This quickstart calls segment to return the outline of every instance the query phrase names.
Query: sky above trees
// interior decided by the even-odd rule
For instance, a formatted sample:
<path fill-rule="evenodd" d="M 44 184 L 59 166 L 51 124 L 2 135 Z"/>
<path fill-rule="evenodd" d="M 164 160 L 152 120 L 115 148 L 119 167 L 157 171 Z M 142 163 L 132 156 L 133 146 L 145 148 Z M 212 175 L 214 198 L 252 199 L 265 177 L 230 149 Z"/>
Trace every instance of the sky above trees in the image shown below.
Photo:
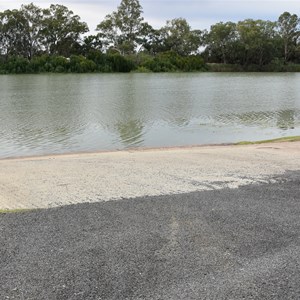
<path fill-rule="evenodd" d="M 247 18 L 269 20 L 273 21 L 277 20 L 279 15 L 285 11 L 298 14 L 300 9 L 299 0 L 140 0 L 140 3 L 143 8 L 145 21 L 158 28 L 164 25 L 167 20 L 181 17 L 186 19 L 193 29 L 209 29 L 211 25 L 221 21 L 239 21 Z M 89 25 L 90 32 L 94 32 L 97 25 L 108 14 L 115 10 L 122 0 L 58 0 L 54 1 L 42 0 L 35 1 L 31 0 L 1 0 L 0 5 L 0 12 L 9 9 L 17 8 L 24 4 L 33 3 L 41 7 L 48 7 L 52 4 L 62 4 L 66 6 L 76 14 L 80 15 L 81 19 Z"/>

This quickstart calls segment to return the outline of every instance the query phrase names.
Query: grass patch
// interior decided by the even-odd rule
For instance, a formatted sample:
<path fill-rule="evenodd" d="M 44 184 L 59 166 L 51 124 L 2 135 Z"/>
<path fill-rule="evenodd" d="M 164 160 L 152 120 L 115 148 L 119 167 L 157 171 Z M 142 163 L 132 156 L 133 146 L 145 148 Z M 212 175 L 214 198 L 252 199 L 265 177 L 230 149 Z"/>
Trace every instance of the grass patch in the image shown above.
<path fill-rule="evenodd" d="M 32 209 L 10 209 L 12 210 L 8 209 L 0 209 L 0 214 L 11 214 L 22 213 L 32 211 Z"/>
<path fill-rule="evenodd" d="M 285 137 L 273 139 L 267 140 L 256 141 L 252 142 L 248 141 L 243 141 L 233 144 L 236 145 L 247 145 L 262 144 L 266 143 L 283 142 L 293 142 L 300 141 L 300 136 L 292 136 L 290 137 Z"/>

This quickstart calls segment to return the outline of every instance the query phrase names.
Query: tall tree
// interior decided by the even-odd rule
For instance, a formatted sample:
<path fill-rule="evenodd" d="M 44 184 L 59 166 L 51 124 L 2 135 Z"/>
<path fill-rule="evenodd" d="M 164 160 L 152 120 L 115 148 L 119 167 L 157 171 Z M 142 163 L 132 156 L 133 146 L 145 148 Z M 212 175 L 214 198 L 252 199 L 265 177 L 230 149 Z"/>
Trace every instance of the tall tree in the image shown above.
<path fill-rule="evenodd" d="M 300 20 L 296 14 L 291 15 L 289 12 L 283 12 L 285 13 L 281 14 L 278 20 L 278 25 L 279 33 L 283 41 L 284 51 L 284 59 L 286 63 L 289 59 L 292 53 L 295 49 L 297 45 L 297 41 L 300 35 Z"/>
<path fill-rule="evenodd" d="M 72 49 L 77 48 L 80 41 L 80 35 L 88 32 L 88 27 L 86 23 L 80 21 L 80 17 L 78 15 L 74 15 L 74 13 L 66 7 L 62 5 L 54 5 L 52 4 L 49 9 L 45 9 L 43 12 L 45 17 L 43 21 L 43 29 L 42 31 L 44 39 L 43 42 L 47 52 L 51 54 L 57 54 L 61 55 L 68 56 L 72 53 Z"/>
<path fill-rule="evenodd" d="M 22 13 L 19 10 L 16 9 L 12 10 L 7 10 L 1 13 L 0 14 L 0 53 L 6 57 L 14 55 L 26 56 L 26 50 L 28 42 L 26 34 L 27 21 Z"/>
<path fill-rule="evenodd" d="M 20 11 L 26 21 L 26 25 L 24 29 L 24 34 L 26 35 L 27 45 L 26 50 L 27 54 L 26 56 L 30 59 L 35 55 L 42 51 L 42 39 L 41 32 L 43 24 L 43 20 L 44 16 L 41 8 L 32 3 L 27 5 L 22 5 Z"/>
<path fill-rule="evenodd" d="M 275 22 L 259 20 L 246 19 L 246 20 L 238 22 L 237 29 L 239 37 L 239 41 L 240 45 L 243 50 L 241 53 L 243 53 L 240 60 L 243 65 L 255 64 L 261 66 L 267 64 L 271 62 L 274 56 L 275 47 L 274 43 L 276 36 L 276 30 L 275 32 L 276 23 Z"/>
<path fill-rule="evenodd" d="M 99 35 L 90 35 L 85 37 L 84 36 L 82 47 L 82 54 L 88 54 L 92 51 L 101 51 L 102 47 L 102 42 L 100 39 Z"/>
<path fill-rule="evenodd" d="M 140 42 L 144 34 L 145 34 L 143 30 L 146 25 L 143 21 L 142 12 L 142 8 L 138 0 L 122 0 L 116 12 L 113 13 L 106 16 L 104 21 L 99 24 L 96 29 L 99 33 L 100 37 L 103 39 L 103 43 L 107 48 L 112 47 L 119 51 L 122 54 L 126 54 L 133 53 Z"/>
<path fill-rule="evenodd" d="M 188 55 L 192 53 L 197 51 L 201 44 L 201 30 L 192 30 L 186 19 L 181 18 L 177 18 L 166 22 L 165 28 L 164 26 L 161 30 L 163 37 L 163 41 L 166 50 L 171 50 L 175 52 L 180 55 Z"/>
<path fill-rule="evenodd" d="M 232 47 L 235 42 L 237 38 L 236 24 L 231 22 L 225 23 L 221 22 L 211 26 L 210 32 L 208 34 L 206 38 L 206 43 L 209 49 L 209 51 L 213 52 L 215 56 L 220 57 L 223 63 L 227 63 L 228 59 L 231 54 Z"/>
<path fill-rule="evenodd" d="M 102 44 L 105 50 L 110 49 L 108 48 L 112 47 L 120 51 L 119 48 L 119 34 L 118 28 L 116 24 L 116 13 L 114 12 L 111 14 L 106 16 L 104 20 L 99 24 L 97 26 L 96 30 L 99 31 L 98 35 L 102 42 Z"/>

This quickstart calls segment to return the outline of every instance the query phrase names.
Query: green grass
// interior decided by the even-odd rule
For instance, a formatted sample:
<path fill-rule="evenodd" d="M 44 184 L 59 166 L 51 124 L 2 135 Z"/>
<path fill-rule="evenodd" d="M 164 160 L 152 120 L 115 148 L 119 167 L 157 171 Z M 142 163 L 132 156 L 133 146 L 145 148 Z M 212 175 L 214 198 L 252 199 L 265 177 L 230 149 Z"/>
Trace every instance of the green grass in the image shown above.
<path fill-rule="evenodd" d="M 293 142 L 300 141 L 300 136 L 293 136 L 289 137 L 286 137 L 273 139 L 267 140 L 256 141 L 252 142 L 248 141 L 242 141 L 234 144 L 237 145 L 246 145 L 263 144 L 267 143 L 282 142 Z"/>
<path fill-rule="evenodd" d="M 27 212 L 29 211 L 33 211 L 30 209 L 10 209 L 12 210 L 8 209 L 0 209 L 0 214 L 6 214 L 21 213 Z"/>

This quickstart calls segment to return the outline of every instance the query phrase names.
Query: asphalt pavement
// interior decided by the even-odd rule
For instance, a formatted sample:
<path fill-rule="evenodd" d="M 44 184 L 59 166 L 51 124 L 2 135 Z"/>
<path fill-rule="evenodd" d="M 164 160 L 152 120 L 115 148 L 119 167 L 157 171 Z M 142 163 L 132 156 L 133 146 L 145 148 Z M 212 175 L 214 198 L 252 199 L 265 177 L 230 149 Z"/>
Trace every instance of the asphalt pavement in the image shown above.
<path fill-rule="evenodd" d="M 252 184 L 233 189 L 229 188 L 172 195 L 167 195 L 135 198 L 89 204 L 87 203 L 48 209 L 23 212 L 0 214 L 0 299 L 164 299 L 300 299 L 300 171 L 292 171 L 268 183 Z"/>

